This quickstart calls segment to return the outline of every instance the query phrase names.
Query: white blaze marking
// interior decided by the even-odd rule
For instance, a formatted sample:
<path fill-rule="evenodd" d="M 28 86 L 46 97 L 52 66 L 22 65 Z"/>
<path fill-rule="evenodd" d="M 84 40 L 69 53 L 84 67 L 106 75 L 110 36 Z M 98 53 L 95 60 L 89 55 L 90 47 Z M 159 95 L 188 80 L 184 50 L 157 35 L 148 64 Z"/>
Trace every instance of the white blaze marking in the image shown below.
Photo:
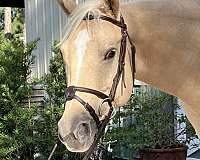
<path fill-rule="evenodd" d="M 90 39 L 88 32 L 85 28 L 84 30 L 81 30 L 78 34 L 75 41 L 75 44 L 77 52 L 76 51 L 77 55 L 77 63 L 76 78 L 76 83 L 78 83 L 80 76 L 81 67 L 83 62 L 83 60 L 86 50 L 87 44 Z"/>

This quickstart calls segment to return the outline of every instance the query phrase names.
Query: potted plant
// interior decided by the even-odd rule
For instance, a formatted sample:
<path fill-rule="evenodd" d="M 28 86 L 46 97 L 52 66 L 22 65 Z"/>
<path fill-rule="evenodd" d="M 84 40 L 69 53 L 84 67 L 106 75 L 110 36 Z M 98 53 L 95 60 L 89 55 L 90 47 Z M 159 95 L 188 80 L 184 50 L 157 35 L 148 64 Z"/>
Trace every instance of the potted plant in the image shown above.
<path fill-rule="evenodd" d="M 181 106 L 179 106 L 175 97 L 162 93 L 160 95 L 154 96 L 145 93 L 141 93 L 143 94 L 134 95 L 131 99 L 127 106 L 119 111 L 117 113 L 111 124 L 108 129 L 107 133 L 104 140 L 108 142 L 112 141 L 117 140 L 117 143 L 110 145 L 114 152 L 116 149 L 118 153 L 122 153 L 124 149 L 125 150 L 129 150 L 129 153 L 133 153 L 135 150 L 138 155 L 136 159 L 143 160 L 185 160 L 187 155 L 187 148 L 186 144 L 196 137 L 193 128 L 189 128 L 181 127 L 183 123 L 187 123 L 187 118 L 183 115 L 177 116 L 176 110 Z M 133 159 L 133 155 L 131 154 L 127 155 L 126 153 L 126 157 Z M 185 137 L 186 132 L 191 134 Z"/>

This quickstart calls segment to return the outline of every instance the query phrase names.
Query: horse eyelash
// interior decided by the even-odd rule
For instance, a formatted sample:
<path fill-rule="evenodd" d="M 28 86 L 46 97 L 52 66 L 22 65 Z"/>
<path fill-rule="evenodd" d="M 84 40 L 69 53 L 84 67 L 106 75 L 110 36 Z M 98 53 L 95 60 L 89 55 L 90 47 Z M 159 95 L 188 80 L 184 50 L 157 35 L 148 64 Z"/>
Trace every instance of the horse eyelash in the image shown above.
<path fill-rule="evenodd" d="M 111 48 L 105 53 L 104 58 L 104 60 L 108 60 L 114 58 L 115 54 L 113 57 L 109 58 L 105 57 L 110 53 L 108 52 L 114 51 L 116 55 L 117 49 L 115 48 Z"/>

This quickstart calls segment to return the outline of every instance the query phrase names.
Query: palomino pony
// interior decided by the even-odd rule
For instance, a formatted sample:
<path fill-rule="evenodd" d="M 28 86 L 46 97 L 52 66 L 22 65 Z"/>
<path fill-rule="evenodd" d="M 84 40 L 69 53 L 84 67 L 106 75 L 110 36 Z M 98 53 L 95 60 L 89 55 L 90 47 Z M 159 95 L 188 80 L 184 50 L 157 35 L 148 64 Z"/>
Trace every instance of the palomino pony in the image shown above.
<path fill-rule="evenodd" d="M 118 20 L 121 14 L 127 26 L 131 42 L 136 46 L 136 79 L 152 85 L 170 94 L 177 96 L 185 103 L 184 108 L 190 121 L 193 125 L 198 135 L 200 136 L 200 34 L 200 0 L 135 0 L 134 2 L 120 5 L 118 0 L 100 0 L 87 3 L 78 7 L 70 0 L 59 0 L 62 7 L 68 14 L 73 10 L 72 16 L 60 48 L 63 55 L 67 79 L 68 86 L 77 86 L 91 88 L 102 92 L 107 95 L 112 87 L 113 78 L 116 74 L 120 50 L 121 32 L 120 27 L 99 18 L 102 15 Z M 65 103 L 65 110 L 62 117 L 58 123 L 60 139 L 70 151 L 77 152 L 85 152 L 91 145 L 97 132 L 97 127 L 95 122 L 91 116 L 78 101 L 72 100 Z M 131 71 L 130 54 L 130 43 L 127 42 L 127 48 L 126 52 L 124 74 L 120 81 L 125 83 L 119 83 L 113 103 L 115 107 L 123 106 L 128 100 L 132 92 L 133 82 Z M 109 107 L 107 103 L 100 105 L 103 101 L 94 95 L 83 92 L 77 92 L 76 94 L 91 105 L 99 119 L 104 119 L 108 112 Z M 88 20 L 83 18 L 87 15 L 93 15 L 94 19 Z"/>

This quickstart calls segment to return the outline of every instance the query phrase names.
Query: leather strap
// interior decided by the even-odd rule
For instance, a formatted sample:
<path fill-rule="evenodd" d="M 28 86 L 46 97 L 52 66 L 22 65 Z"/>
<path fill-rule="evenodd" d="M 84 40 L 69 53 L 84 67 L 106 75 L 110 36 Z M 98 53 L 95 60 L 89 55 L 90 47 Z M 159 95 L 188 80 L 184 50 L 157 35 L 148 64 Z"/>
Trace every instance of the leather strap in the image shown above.
<path fill-rule="evenodd" d="M 98 98 L 105 99 L 109 97 L 105 94 L 97 90 L 84 87 L 69 86 L 66 91 L 67 100 L 71 100 L 72 97 L 73 99 L 74 94 L 75 96 L 76 91 L 81 92 L 83 92 L 96 95 Z"/>
<path fill-rule="evenodd" d="M 89 14 L 91 15 L 86 14 L 86 16 L 82 19 L 85 20 L 90 20 L 99 19 L 107 21 L 121 28 L 125 28 L 126 29 L 127 28 L 126 24 L 120 21 L 119 21 L 107 16 L 101 15 L 98 17 L 94 17 L 96 16 Z"/>
<path fill-rule="evenodd" d="M 109 96 L 112 102 L 113 101 L 114 101 L 117 88 L 118 85 L 121 77 L 124 72 L 125 61 L 126 49 L 126 43 L 128 34 L 127 33 L 127 29 L 125 28 L 121 28 L 122 40 L 121 38 L 120 53 L 118 63 L 117 73 L 116 74 L 113 80 L 113 82 L 111 90 Z M 122 16 L 120 18 L 120 23 L 124 24 L 124 20 Z"/>
<path fill-rule="evenodd" d="M 106 100 L 111 108 L 112 104 L 110 100 L 108 99 L 109 97 L 105 94 L 99 91 L 92 89 L 83 87 L 69 86 L 66 91 L 65 96 L 66 101 L 71 101 L 69 100 L 75 99 L 80 103 L 82 104 L 85 109 L 86 110 L 87 110 L 96 123 L 98 130 L 101 126 L 100 127 L 101 123 L 98 116 L 93 108 L 93 107 L 83 100 L 83 99 L 76 95 L 76 91 L 83 92 L 95 95 L 96 96 L 99 98 L 104 100 L 106 99 L 108 100 Z"/>

